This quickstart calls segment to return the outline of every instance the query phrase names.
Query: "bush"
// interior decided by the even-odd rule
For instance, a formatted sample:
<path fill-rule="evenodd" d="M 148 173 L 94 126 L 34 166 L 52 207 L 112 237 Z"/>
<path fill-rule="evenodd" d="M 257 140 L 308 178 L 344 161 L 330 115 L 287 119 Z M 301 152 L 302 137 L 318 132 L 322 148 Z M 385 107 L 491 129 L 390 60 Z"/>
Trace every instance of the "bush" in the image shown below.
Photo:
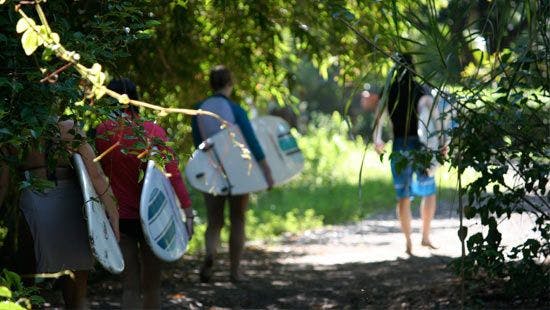
<path fill-rule="evenodd" d="M 38 289 L 34 287 L 26 287 L 22 284 L 21 277 L 16 273 L 3 269 L 0 275 L 0 309 L 14 310 L 25 309 L 30 309 L 34 306 L 39 306 L 45 302 L 43 298 L 38 295 Z"/>

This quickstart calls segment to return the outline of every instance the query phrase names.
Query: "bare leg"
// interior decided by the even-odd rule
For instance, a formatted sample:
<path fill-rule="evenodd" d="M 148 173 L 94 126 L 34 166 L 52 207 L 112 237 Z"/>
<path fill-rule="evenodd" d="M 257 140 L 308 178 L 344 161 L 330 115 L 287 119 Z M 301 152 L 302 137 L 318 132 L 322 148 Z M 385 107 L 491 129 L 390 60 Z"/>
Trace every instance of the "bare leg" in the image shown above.
<path fill-rule="evenodd" d="M 211 276 L 213 263 L 216 255 L 220 240 L 220 232 L 224 224 L 224 210 L 225 196 L 214 196 L 206 193 L 204 196 L 207 213 L 207 228 L 205 233 L 206 255 L 203 265 L 200 272 L 200 277 L 202 282 L 208 282 Z"/>
<path fill-rule="evenodd" d="M 230 259 L 231 267 L 230 272 L 232 281 L 237 282 L 242 278 L 239 267 L 245 241 L 245 215 L 247 208 L 249 196 L 247 193 L 246 195 L 234 196 L 229 198 L 230 206 L 230 211 L 231 229 L 229 245 L 230 245 Z"/>
<path fill-rule="evenodd" d="M 401 227 L 406 239 L 406 254 L 412 255 L 411 231 L 411 222 L 412 216 L 410 206 L 410 198 L 402 198 L 398 200 L 397 209 L 397 214 L 400 221 Z"/>
<path fill-rule="evenodd" d="M 436 247 L 431 243 L 430 238 L 431 222 L 435 214 L 436 208 L 436 195 L 430 195 L 422 199 L 421 208 L 421 216 L 423 224 L 422 237 L 422 245 L 428 247 L 432 249 L 436 249 Z"/>
<path fill-rule="evenodd" d="M 73 271 L 74 277 L 66 276 L 62 279 L 62 286 L 63 296 L 65 303 L 66 309 L 86 309 L 86 297 L 87 285 L 88 271 Z"/>
<path fill-rule="evenodd" d="M 160 289 L 161 283 L 161 270 L 162 262 L 156 257 L 147 244 L 144 241 L 140 243 L 141 269 L 142 269 L 141 278 L 141 286 L 143 294 L 143 309 L 160 309 L 161 307 Z"/>
<path fill-rule="evenodd" d="M 123 289 L 121 309 L 137 309 L 141 308 L 142 303 L 140 291 L 140 267 L 138 255 L 138 245 L 136 239 L 122 233 L 119 244 L 124 258 L 125 267 L 122 276 L 122 283 Z"/>

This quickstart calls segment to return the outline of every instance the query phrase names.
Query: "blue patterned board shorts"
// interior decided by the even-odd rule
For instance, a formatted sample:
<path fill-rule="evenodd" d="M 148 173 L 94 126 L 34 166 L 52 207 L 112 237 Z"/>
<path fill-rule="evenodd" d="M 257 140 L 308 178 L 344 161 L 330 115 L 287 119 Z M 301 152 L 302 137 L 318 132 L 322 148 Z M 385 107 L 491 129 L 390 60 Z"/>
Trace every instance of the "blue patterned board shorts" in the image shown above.
<path fill-rule="evenodd" d="M 427 175 L 425 171 L 414 170 L 411 162 L 403 169 L 398 172 L 396 168 L 396 161 L 393 157 L 390 162 L 394 186 L 398 199 L 415 196 L 425 197 L 435 194 L 436 190 L 435 180 L 433 176 Z M 416 150 L 421 148 L 421 144 L 417 137 L 409 137 L 405 138 L 395 138 L 393 143 L 392 152 L 399 152 L 407 158 L 410 150 Z"/>

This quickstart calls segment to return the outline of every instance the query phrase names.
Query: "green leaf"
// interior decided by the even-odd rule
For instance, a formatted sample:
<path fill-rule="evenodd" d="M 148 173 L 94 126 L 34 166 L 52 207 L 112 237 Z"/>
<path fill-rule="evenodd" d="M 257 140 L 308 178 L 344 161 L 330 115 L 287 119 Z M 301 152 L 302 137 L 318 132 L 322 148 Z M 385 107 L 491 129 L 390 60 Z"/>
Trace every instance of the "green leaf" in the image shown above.
<path fill-rule="evenodd" d="M 104 86 L 100 86 L 102 87 L 94 87 L 94 96 L 98 99 L 100 99 L 105 95 L 106 91 L 107 88 Z M 99 74 L 105 76 L 104 72 Z M 102 82 L 104 81 L 104 77 L 101 81 Z"/>
<path fill-rule="evenodd" d="M 8 287 L 3 286 L 0 286 L 0 297 L 11 298 L 12 296 L 12 294 Z"/>
<path fill-rule="evenodd" d="M 328 80 L 328 73 L 329 63 L 325 61 L 324 61 L 320 64 L 319 69 L 319 73 L 324 80 Z"/>
<path fill-rule="evenodd" d="M 100 64 L 98 63 L 94 63 L 90 69 L 89 67 L 89 74 L 95 76 L 99 74 L 101 72 L 102 68 Z"/>
<path fill-rule="evenodd" d="M 22 45 L 26 55 L 28 56 L 32 55 L 39 45 L 39 38 L 37 33 L 32 29 L 28 29 L 23 35 L 21 39 Z"/>
<path fill-rule="evenodd" d="M 475 217 L 476 213 L 476 209 L 474 207 L 470 206 L 465 206 L 464 209 L 464 214 L 467 219 L 471 219 Z"/>
<path fill-rule="evenodd" d="M 2 301 L 4 302 L 0 302 L 0 310 L 25 310 L 25 308 L 18 304 L 13 302 L 7 301 Z M 3 0 L 0 0 L 1 1 Z"/>
<path fill-rule="evenodd" d="M 151 27 L 155 27 L 161 25 L 161 22 L 157 20 L 150 20 L 146 22 L 146 27 L 151 28 Z"/>
<path fill-rule="evenodd" d="M 463 226 L 461 226 L 458 231 L 458 235 L 461 241 L 465 240 L 465 239 L 467 235 L 467 231 L 468 231 L 467 227 Z"/>
<path fill-rule="evenodd" d="M 141 170 L 140 169 L 138 179 L 138 184 L 140 181 L 141 183 L 144 177 L 144 172 L 145 171 Z"/>
<path fill-rule="evenodd" d="M 31 18 L 29 23 L 26 18 L 20 18 L 16 25 L 16 29 L 17 33 L 22 33 L 29 29 L 31 26 L 32 25 L 34 26 L 35 24 L 33 20 Z"/>
<path fill-rule="evenodd" d="M 53 33 L 50 34 L 51 37 L 53 41 L 57 44 L 61 43 L 60 42 L 60 37 L 58 33 L 53 32 Z"/>

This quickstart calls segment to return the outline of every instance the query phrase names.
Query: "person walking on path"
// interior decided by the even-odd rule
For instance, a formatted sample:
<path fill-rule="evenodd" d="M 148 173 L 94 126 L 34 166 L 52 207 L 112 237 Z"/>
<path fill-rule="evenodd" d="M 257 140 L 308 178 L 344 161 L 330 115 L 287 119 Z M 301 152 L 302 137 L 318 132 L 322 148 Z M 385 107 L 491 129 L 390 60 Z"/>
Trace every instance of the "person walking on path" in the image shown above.
<path fill-rule="evenodd" d="M 193 212 L 189 195 L 179 170 L 177 161 L 171 148 L 161 145 L 155 145 L 155 140 L 168 141 L 165 130 L 153 122 L 140 119 L 137 107 L 129 106 L 114 119 L 105 120 L 97 129 L 95 141 L 98 151 L 102 153 L 111 149 L 101 160 L 101 164 L 110 180 L 120 208 L 120 227 L 121 235 L 120 246 L 124 257 L 125 267 L 122 275 L 123 285 L 122 309 L 159 309 L 161 305 L 160 294 L 162 262 L 153 253 L 145 241 L 139 218 L 140 197 L 143 184 L 140 178 L 140 173 L 145 172 L 146 164 L 136 156 L 146 150 L 142 147 L 146 145 L 170 152 L 175 158 L 165 165 L 166 172 L 170 175 L 169 179 L 181 204 L 186 217 L 186 227 L 191 238 L 193 231 Z M 130 99 L 139 100 L 135 84 L 127 79 L 112 80 L 108 88 L 121 94 L 127 94 Z M 138 138 L 135 132 L 141 132 L 144 136 Z M 121 152 L 122 148 L 128 152 Z"/>
<path fill-rule="evenodd" d="M 206 247 L 206 256 L 200 271 L 200 278 L 202 282 L 209 282 L 212 274 L 212 270 L 220 239 L 220 232 L 224 223 L 224 209 L 225 201 L 228 200 L 230 209 L 230 218 L 231 224 L 229 245 L 230 255 L 230 280 L 236 283 L 244 279 L 240 269 L 240 263 L 245 241 L 245 214 L 248 204 L 249 194 L 222 196 L 217 196 L 205 193 L 204 198 L 207 211 L 207 228 L 205 233 Z M 239 127 L 251 152 L 261 168 L 270 189 L 273 185 L 273 181 L 270 168 L 265 160 L 265 155 L 255 135 L 246 113 L 240 106 L 229 99 L 233 89 L 233 80 L 231 72 L 224 66 L 220 65 L 213 68 L 210 73 L 210 84 L 214 94 L 198 104 L 197 109 L 212 112 L 218 115 L 226 121 Z M 197 149 L 201 143 L 221 130 L 222 123 L 217 119 L 210 116 L 199 115 L 192 118 L 192 128 L 194 144 Z"/>
<path fill-rule="evenodd" d="M 86 301 L 88 273 L 95 266 L 89 243 L 85 219 L 82 210 L 84 201 L 77 175 L 71 164 L 71 154 L 76 153 L 80 154 L 95 190 L 105 209 L 115 236 L 119 239 L 119 216 L 115 199 L 108 182 L 99 164 L 94 162 L 95 153 L 91 146 L 83 140 L 77 140 L 75 135 L 85 136 L 72 119 L 57 122 L 57 130 L 55 136 L 42 140 L 43 150 L 30 150 L 16 169 L 26 183 L 37 183 L 38 179 L 50 181 L 53 186 L 43 189 L 27 187 L 20 191 L 19 207 L 23 215 L 19 237 L 18 262 L 19 268 L 18 272 L 27 274 L 56 273 L 70 270 L 72 275 L 64 275 L 59 278 L 66 309 L 87 309 Z M 8 166 L 0 159 L 0 208 L 7 195 L 7 189 L 10 178 Z M 4 149 L 4 156 L 15 152 Z"/>
<path fill-rule="evenodd" d="M 412 159 L 412 152 L 423 148 L 418 136 L 418 102 L 434 101 L 430 94 L 425 94 L 421 85 L 414 80 L 412 70 L 414 70 L 411 54 L 400 55 L 400 66 L 394 79 L 388 91 L 387 111 L 393 126 L 393 139 L 392 153 L 390 160 L 393 181 L 398 201 L 397 206 L 397 213 L 406 242 L 406 253 L 412 256 L 411 227 L 412 216 L 410 206 L 412 196 L 422 197 L 421 207 L 422 229 L 422 238 L 421 245 L 434 249 L 436 248 L 430 240 L 430 226 L 436 210 L 436 186 L 433 174 L 428 173 L 428 169 L 418 169 Z M 373 139 L 376 151 L 380 154 L 384 153 L 385 142 L 381 139 L 382 117 L 375 125 Z M 396 166 L 404 166 L 399 170 Z M 402 165 L 402 160 L 407 162 Z M 446 152 L 446 148 L 441 151 Z"/>

